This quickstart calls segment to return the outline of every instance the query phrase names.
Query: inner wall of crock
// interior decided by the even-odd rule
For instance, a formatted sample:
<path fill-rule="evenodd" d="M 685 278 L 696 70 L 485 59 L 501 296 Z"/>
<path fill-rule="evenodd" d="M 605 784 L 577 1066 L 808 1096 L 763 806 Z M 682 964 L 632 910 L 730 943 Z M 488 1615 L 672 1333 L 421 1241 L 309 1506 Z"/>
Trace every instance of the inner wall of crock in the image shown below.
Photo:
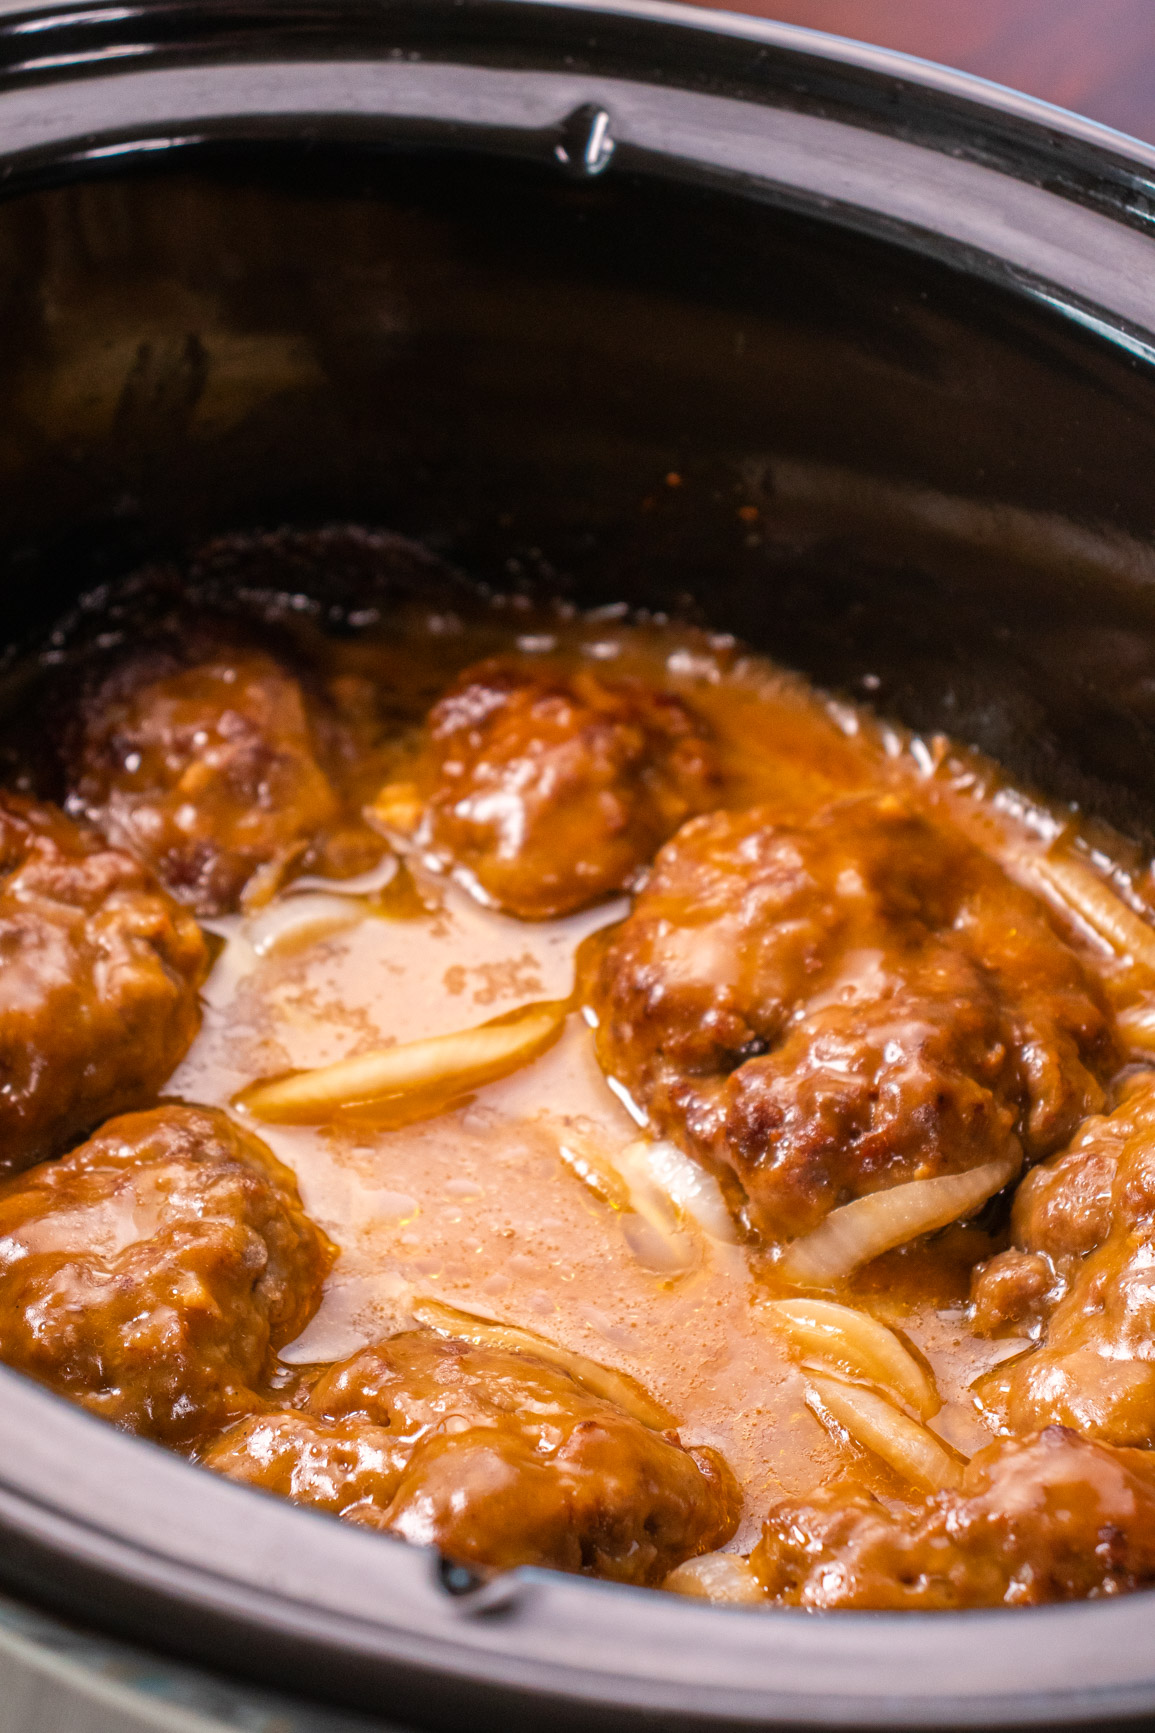
<path fill-rule="evenodd" d="M 988 750 L 1049 793 L 1079 801 L 1142 838 L 1155 836 L 1155 558 L 1149 547 L 1155 467 L 1155 382 L 1140 362 L 1035 303 L 904 250 L 743 196 L 618 171 L 580 185 L 540 167 L 485 157 L 266 146 L 25 193 L 0 205 L 0 552 L 7 638 L 33 631 L 82 589 L 223 530 L 354 520 L 409 532 L 492 584 L 547 586 L 581 601 L 689 608 L 808 673 L 923 728 L 943 728 Z"/>

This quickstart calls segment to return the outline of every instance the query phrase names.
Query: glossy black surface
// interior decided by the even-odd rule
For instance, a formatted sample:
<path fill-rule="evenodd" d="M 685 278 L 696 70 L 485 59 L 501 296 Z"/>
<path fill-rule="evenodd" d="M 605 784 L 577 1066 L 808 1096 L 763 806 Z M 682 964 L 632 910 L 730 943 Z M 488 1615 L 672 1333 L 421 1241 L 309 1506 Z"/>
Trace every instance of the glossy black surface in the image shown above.
<path fill-rule="evenodd" d="M 179 559 L 219 532 L 352 521 L 406 532 L 489 585 L 694 612 L 830 684 L 928 730 L 946 728 L 1148 842 L 1155 836 L 1155 377 L 1145 192 L 1155 156 L 948 77 L 713 18 L 474 0 L 460 7 L 83 7 L 8 17 L 0 39 L 0 567 L 6 640 L 27 643 L 80 594 L 152 559 Z M 453 1601 L 424 1557 L 199 1475 L 0 1374 L 0 1580 L 21 1593 L 202 1661 L 427 1726 L 1112 1725 L 1155 1709 L 1155 1606 L 1150 1599 L 1031 1613 L 923 1617 L 748 1615 L 539 1574 Z M 940 228 L 895 216 L 895 162 L 939 189 Z M 792 136 L 827 151 L 831 193 L 792 180 L 782 153 Z M 325 589 L 307 553 L 269 576 L 307 593 Z M 981 246 L 951 227 L 961 186 L 986 224 Z M 847 151 L 858 169 L 853 194 L 837 192 Z"/>
<path fill-rule="evenodd" d="M 1155 456 L 1151 370 L 1051 313 L 936 263 L 761 202 L 614 168 L 591 182 L 492 155 L 268 145 L 242 153 L 217 145 L 199 175 L 187 163 L 25 196 L 0 207 L 0 267 L 5 283 L 0 379 L 8 410 L 0 454 L 0 554 L 10 574 L 10 623 L 31 603 L 38 619 L 142 558 L 179 553 L 219 530 L 351 519 L 412 533 L 495 587 L 539 582 L 585 600 L 685 607 L 916 725 L 960 733 L 1039 782 L 1149 836 L 1155 816 L 1155 678 L 1151 591 L 1141 580 Z"/>
<path fill-rule="evenodd" d="M 541 0 L 344 0 L 154 0 L 142 6 L 75 2 L 70 5 L 33 5 L 0 22 L 0 80 L 6 88 L 92 75 L 118 57 L 146 54 L 154 66 L 333 57 L 352 63 L 391 56 L 514 69 L 565 67 L 574 73 L 627 77 L 846 119 L 856 126 L 907 137 L 954 155 L 963 155 L 1104 208 L 1146 230 L 1155 220 L 1155 150 L 1005 89 L 897 54 L 810 31 L 731 15 L 681 13 L 662 4 L 588 10 Z"/>

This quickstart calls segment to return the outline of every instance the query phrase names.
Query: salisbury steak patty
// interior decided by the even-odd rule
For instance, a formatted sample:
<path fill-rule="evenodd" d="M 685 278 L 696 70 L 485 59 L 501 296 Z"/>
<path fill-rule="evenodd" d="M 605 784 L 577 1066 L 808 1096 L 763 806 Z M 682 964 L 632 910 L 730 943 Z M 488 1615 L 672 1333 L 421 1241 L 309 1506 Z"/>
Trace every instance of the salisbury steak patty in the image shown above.
<path fill-rule="evenodd" d="M 0 1359 L 127 1429 L 170 1443 L 186 1443 L 258 1401 L 253 1390 L 269 1372 L 274 1351 L 297 1335 L 315 1310 L 333 1250 L 303 1212 L 293 1176 L 258 1139 L 243 1132 L 220 1111 L 172 1105 L 115 1119 L 72 1153 L 0 1186 Z"/>
<path fill-rule="evenodd" d="M 966 1469 L 961 1489 L 937 1493 L 907 1508 L 884 1504 L 869 1494 L 838 1486 L 779 1502 L 771 1511 L 751 1563 L 768 1596 L 779 1603 L 815 1609 L 853 1608 L 922 1610 L 1030 1605 L 1118 1594 L 1155 1584 L 1155 1457 L 1148 1451 L 1110 1449 L 1055 1425 L 1032 1438 L 994 1444 L 980 1452 Z"/>
<path fill-rule="evenodd" d="M 1031 1158 L 1051 1152 L 1103 1098 L 1101 1082 L 1118 1060 L 1104 994 L 1032 897 L 950 826 L 885 795 L 839 801 L 802 824 L 779 824 L 769 809 L 716 813 L 690 821 L 662 851 L 634 907 L 603 955 L 591 994 L 600 1061 L 646 1111 L 653 1125 L 700 1155 L 731 1165 L 748 1193 L 753 1224 L 773 1240 L 805 1233 L 841 1202 L 900 1183 L 1009 1160 L 1021 1146 Z"/>
<path fill-rule="evenodd" d="M 431 713 L 424 776 L 429 786 L 421 837 L 430 853 L 461 868 L 487 900 L 525 919 L 561 916 L 631 886 L 661 843 L 689 816 L 715 803 L 719 778 L 704 727 L 681 700 L 635 681 L 610 683 L 586 669 L 570 675 L 504 658 L 468 669 Z"/>
<path fill-rule="evenodd" d="M 429 1331 L 414 1331 L 389 1339 L 332 1368 L 314 1389 L 305 1412 L 254 1416 L 230 1428 L 203 1456 L 207 1465 L 240 1480 L 442 1552 L 464 1562 L 502 1568 L 532 1563 L 634 1583 L 656 1584 L 682 1560 L 724 1544 L 736 1528 L 741 1494 L 723 1461 L 711 1450 L 686 1451 L 673 1435 L 652 1430 L 605 1399 L 592 1394 L 567 1373 L 524 1354 L 443 1339 Z"/>
<path fill-rule="evenodd" d="M 380 854 L 381 846 L 362 830 L 353 862 L 344 864 L 344 823 L 339 795 L 323 764 L 321 717 L 315 715 L 297 678 L 265 652 L 221 643 L 189 667 L 154 647 L 124 658 L 84 699 L 69 747 L 70 805 L 149 864 L 176 897 L 207 917 L 266 900 L 292 871 L 309 861 L 323 869 L 330 840 L 342 853 L 342 870 L 360 870 Z"/>
<path fill-rule="evenodd" d="M 55 807 L 0 791 L 0 1170 L 19 1168 L 54 1154 L 107 1115 L 147 1104 L 188 1050 L 199 1026 L 198 990 L 210 966 L 205 941 L 195 921 L 164 892 L 151 873 L 131 855 L 107 845 L 97 833 L 77 826 Z"/>
<path fill-rule="evenodd" d="M 975 1281 L 976 1327 L 996 1335 L 1003 1321 L 1043 1332 L 1042 1345 L 985 1373 L 976 1386 L 986 1411 L 1000 1427 L 1023 1433 L 1051 1423 L 1066 1424 L 1111 1444 L 1150 1447 L 1155 1443 L 1155 1297 L 1151 1273 L 1155 1258 L 1155 1081 L 1148 1072 L 1134 1080 L 1112 1115 L 1090 1119 L 1067 1149 L 1027 1178 L 1016 1197 L 1012 1220 L 1013 1248 L 988 1264 Z"/>

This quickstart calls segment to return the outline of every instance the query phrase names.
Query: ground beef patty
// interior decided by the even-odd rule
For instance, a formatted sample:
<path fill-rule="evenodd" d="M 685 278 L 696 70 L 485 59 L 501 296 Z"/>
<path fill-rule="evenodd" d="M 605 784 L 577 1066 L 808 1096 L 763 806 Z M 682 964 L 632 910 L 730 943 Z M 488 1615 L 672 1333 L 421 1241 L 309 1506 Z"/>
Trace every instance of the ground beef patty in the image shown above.
<path fill-rule="evenodd" d="M 123 1428 L 172 1444 L 185 1444 L 256 1404 L 256 1389 L 271 1370 L 275 1350 L 297 1336 L 318 1305 L 333 1250 L 302 1209 L 293 1176 L 264 1145 L 217 1110 L 172 1105 L 115 1119 L 69 1155 L 10 1180 L 0 1188 L 0 1358 Z"/>
<path fill-rule="evenodd" d="M 837 801 L 803 824 L 779 824 L 769 809 L 715 813 L 690 821 L 661 852 L 636 904 L 603 953 L 590 993 L 601 1063 L 646 1112 L 655 1128 L 701 1156 L 731 1166 L 746 1189 L 753 1225 L 775 1241 L 806 1233 L 841 1202 L 901 1183 L 1009 1160 L 1021 1146 L 1031 1158 L 1048 1154 L 1103 1100 L 1101 1081 L 1118 1062 L 1112 1023 L 1101 989 L 1052 927 L 1041 904 L 950 826 L 885 795 Z"/>
<path fill-rule="evenodd" d="M 1118 1594 L 1155 1584 L 1155 1457 L 1149 1451 L 1110 1449 L 1056 1425 L 1031 1438 L 994 1444 L 980 1452 L 966 1469 L 960 1491 L 941 1491 L 908 1508 L 885 1504 L 865 1493 L 837 1486 L 775 1504 L 750 1562 L 767 1595 L 776 1603 L 818 1609 L 924 1610 L 1029 1605 Z"/>
<path fill-rule="evenodd" d="M 723 1459 L 710 1449 L 687 1451 L 673 1435 L 653 1430 L 557 1368 L 525 1354 L 444 1339 L 429 1331 L 413 1331 L 382 1342 L 330 1370 L 312 1392 L 306 1411 L 254 1416 L 229 1429 L 203 1456 L 207 1465 L 237 1479 L 420 1544 L 428 1544 L 465 1563 L 501 1568 L 534 1564 L 634 1583 L 657 1584 L 681 1561 L 721 1545 L 734 1533 L 742 1500 Z"/>
<path fill-rule="evenodd" d="M 198 992 L 210 965 L 205 941 L 194 919 L 171 898 L 137 859 L 74 823 L 55 807 L 0 791 L 0 1171 L 19 1168 L 55 1154 L 107 1115 L 148 1104 L 187 1051 L 200 1025 Z"/>
<path fill-rule="evenodd" d="M 307 701 L 302 685 L 286 667 L 265 652 L 223 643 L 203 648 L 198 660 L 184 666 L 173 652 L 149 646 L 120 661 L 83 699 L 66 750 L 71 791 L 68 805 L 148 863 L 173 894 L 205 917 L 265 902 L 288 876 L 305 864 L 343 876 L 372 864 L 384 846 L 348 813 L 324 764 L 323 735 L 338 724 Z"/>
<path fill-rule="evenodd" d="M 497 658 L 467 670 L 429 716 L 427 753 L 420 774 L 427 797 L 419 836 L 424 847 L 445 866 L 455 865 L 486 900 L 524 919 L 543 919 L 570 913 L 633 885 L 660 845 L 687 817 L 716 803 L 719 779 L 706 729 L 680 699 L 635 682 L 609 682 L 587 669 L 569 675 Z"/>

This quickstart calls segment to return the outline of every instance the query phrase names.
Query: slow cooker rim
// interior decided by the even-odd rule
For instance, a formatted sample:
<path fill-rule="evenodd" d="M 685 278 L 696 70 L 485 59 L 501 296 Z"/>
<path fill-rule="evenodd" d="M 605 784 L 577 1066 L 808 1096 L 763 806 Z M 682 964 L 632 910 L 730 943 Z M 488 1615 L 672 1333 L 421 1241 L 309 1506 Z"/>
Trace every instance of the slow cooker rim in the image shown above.
<path fill-rule="evenodd" d="M 664 75 L 672 45 L 710 41 L 746 49 L 762 40 L 757 21 L 727 14 L 733 32 L 674 0 L 616 0 L 590 8 L 575 0 L 398 0 L 359 34 L 363 0 L 340 0 L 322 14 L 333 35 L 320 40 L 311 0 L 147 0 L 135 8 L 73 2 L 0 15 L 0 197 L 69 177 L 119 172 L 135 154 L 195 154 L 231 141 L 253 144 L 306 128 L 317 138 L 359 136 L 387 115 L 394 137 L 422 148 L 444 144 L 534 158 L 553 165 L 567 130 L 598 105 L 582 100 L 597 86 L 613 108 L 604 156 L 650 173 L 691 174 L 747 192 L 760 177 L 760 197 L 908 246 L 1042 302 L 1144 360 L 1155 358 L 1155 295 L 1147 255 L 1155 203 L 1155 150 L 1033 100 L 1006 93 L 1010 116 L 986 102 L 987 86 L 968 75 L 938 69 L 880 49 L 856 56 L 857 91 L 813 91 L 807 82 L 819 33 L 773 26 L 774 51 L 759 47 L 753 79 L 720 96 L 710 80 Z M 564 18 L 567 50 L 593 40 L 605 71 L 582 72 L 580 52 L 565 54 L 566 75 L 534 65 L 517 70 L 479 56 L 469 33 L 459 42 L 453 28 L 489 16 L 518 27 L 515 61 L 524 53 L 525 25 Z M 466 67 L 474 90 L 518 79 L 552 87 L 537 125 L 494 119 L 485 106 L 443 89 L 447 78 Z M 647 72 L 623 54 L 622 41 L 584 36 L 577 19 L 626 27 L 656 41 Z M 712 154 L 701 150 L 701 138 L 726 132 L 725 112 L 735 139 L 751 113 L 779 131 Z M 691 149 L 645 107 L 681 92 Z M 403 64 L 375 36 L 381 17 L 398 18 Z M 782 173 L 765 175 L 766 151 L 789 152 L 790 134 L 807 132 Z M 416 106 L 381 89 L 381 80 L 428 87 Z M 434 46 L 428 54 L 412 50 L 415 6 Z M 854 127 L 859 177 L 836 158 Z M 839 38 L 823 41 L 824 64 L 838 66 Z M 246 24 L 270 22 L 266 33 L 233 29 L 237 16 Z M 527 107 L 498 92 L 487 107 Z M 974 121 L 993 112 L 999 121 L 993 134 Z M 905 106 L 911 89 L 919 89 L 921 107 Z M 1066 258 L 1065 271 L 1055 269 L 1055 246 Z"/>
<path fill-rule="evenodd" d="M 1128 1716 L 1155 1709 L 1155 1664 L 1144 1663 L 1155 1602 L 1149 1593 L 1117 1602 L 1006 1612 L 924 1615 L 755 1613 L 666 1600 L 642 1592 L 529 1571 L 454 1602 L 421 1554 L 230 1486 L 139 1440 L 122 1436 L 6 1369 L 0 1370 L 0 1525 L 5 1535 L 0 1574 L 11 1587 L 64 1611 L 96 1617 L 110 1628 L 212 1662 L 233 1628 L 229 1666 L 283 1683 L 297 1647 L 297 1686 L 316 1694 L 321 1662 L 328 1656 L 324 1698 L 368 1705 L 382 1685 L 419 1695 L 424 1683 L 456 1680 L 460 1690 L 566 1713 L 661 1714 L 664 1725 L 924 1725 L 929 1723 L 1054 1725 L 1103 1715 Z M 335 1625 L 318 1644 L 316 1600 L 276 1590 L 294 1558 L 325 1566 L 342 1595 L 359 1583 L 367 1597 L 358 1610 L 338 1604 L 331 1615 L 348 1635 L 343 1645 Z M 570 19 L 615 17 L 702 29 L 699 17 L 664 0 L 617 0 L 607 8 L 554 0 Z M 961 1698 L 953 1661 L 963 1643 L 982 1654 L 987 1679 L 1001 1666 L 1016 1688 Z M 192 1571 L 172 1547 L 172 1510 L 179 1508 L 184 1526 L 221 1539 L 218 1568 Z M 1069 1683 L 1048 1690 L 1022 1681 L 1022 1635 L 1029 1629 Z M 707 1650 L 737 1676 L 742 1656 L 757 1677 L 695 1684 L 680 1673 L 677 1656 Z M 376 1617 L 388 1588 L 398 1605 L 429 1615 L 434 1633 L 423 1653 L 417 1632 L 383 1625 Z M 864 1676 L 872 1655 L 891 1675 L 886 1690 L 833 1692 L 830 1680 L 840 1663 Z M 1129 1679 L 1094 1682 L 1093 1656 L 1100 1643 L 1135 1666 Z M 635 1678 L 600 1665 L 610 1639 L 650 1660 Z M 784 1688 L 782 1678 L 814 1657 L 822 1678 L 814 1691 Z M 1012 106 L 1033 127 L 1055 126 L 1052 111 L 1028 98 Z M 572 1660 L 542 1656 L 545 1632 L 569 1631 Z M 710 30 L 748 40 L 750 20 L 710 17 Z M 980 82 L 952 73 L 949 90 L 984 101 Z M 934 1678 L 896 1693 L 893 1678 L 905 1666 Z M 882 52 L 870 75 L 892 77 L 903 58 Z M 1091 142 L 1109 158 L 1120 137 L 1097 128 Z M 70 133 L 57 152 L 70 174 L 79 167 Z M 1155 153 L 1142 146 L 1132 160 L 1144 172 Z M 142 132 L 115 161 L 124 163 L 148 138 Z M 114 1524 L 109 1483 L 125 1505 Z M 505 0 L 543 12 L 544 0 Z M 0 94 L 0 146 L 3 142 L 6 92 Z M 16 15 L 25 20 L 54 12 L 44 8 Z M 577 1651 L 598 1642 L 597 1660 Z M 1074 134 L 1082 144 L 1091 137 L 1080 122 Z M 254 1559 L 253 1531 L 265 1549 Z"/>
<path fill-rule="evenodd" d="M 1100 209 L 1108 192 L 1115 216 L 1149 233 L 1155 216 L 1155 146 L 1088 117 L 987 79 L 919 57 L 805 27 L 669 0 L 439 0 L 394 0 L 388 8 L 366 8 L 366 0 L 332 0 L 320 13 L 313 0 L 141 0 L 129 8 L 108 0 L 45 0 L 32 5 L 0 2 L 0 91 L 29 82 L 58 82 L 98 75 L 119 58 L 127 71 L 177 54 L 235 52 L 245 34 L 267 44 L 279 29 L 302 41 L 320 39 L 319 19 L 329 31 L 329 53 L 358 58 L 378 28 L 399 36 L 415 29 L 424 37 L 427 59 L 469 40 L 475 20 L 499 21 L 507 40 L 506 53 L 525 52 L 543 19 L 592 20 L 618 34 L 586 39 L 584 47 L 600 63 L 621 59 L 640 29 L 667 50 L 652 61 L 652 76 L 705 88 L 723 72 L 690 70 L 704 44 L 769 50 L 722 67 L 732 79 L 745 78 L 752 100 L 845 102 L 848 93 L 812 90 L 805 70 L 816 65 L 861 76 L 862 85 L 886 93 L 881 115 L 860 101 L 857 122 L 909 134 L 954 154 L 967 152 L 1007 173 L 1033 177 L 1032 146 L 1050 152 L 1049 185 L 1068 197 L 1086 197 L 1088 191 L 1069 172 L 1083 163 L 1100 179 L 1093 196 Z M 693 45 L 690 60 L 671 72 L 669 47 L 679 38 Z M 789 98 L 772 79 L 773 64 L 789 63 Z M 948 123 L 937 139 L 931 116 Z M 910 99 L 930 101 L 911 110 Z"/>
<path fill-rule="evenodd" d="M 0 1571 L 7 1589 L 65 1614 L 243 1676 L 363 1709 L 398 1700 L 406 1708 L 435 1682 L 446 1698 L 482 1706 L 515 1697 L 525 1712 L 546 1710 L 565 1727 L 568 1715 L 661 1712 L 663 1725 L 685 1729 L 766 1726 L 1050 1726 L 1148 1711 L 1155 1686 L 1149 1640 L 1155 1593 L 1050 1607 L 949 1613 L 804 1613 L 719 1607 L 541 1570 L 519 1570 L 464 1595 L 451 1593 L 435 1556 L 231 1484 L 146 1441 L 128 1437 L 8 1369 L 0 1369 L 0 1528 L 6 1542 Z M 1015 1676 L 1016 1690 L 959 1689 L 976 1652 L 983 1656 L 982 1677 Z M 939 1673 L 939 1691 L 895 1689 L 895 1669 L 927 1666 Z M 1041 1674 L 1065 1664 L 1076 1678 L 1043 1689 Z M 1091 1683 L 1106 1656 L 1112 1673 L 1132 1676 Z M 812 1667 L 825 1675 L 820 1691 L 801 1688 Z"/>

